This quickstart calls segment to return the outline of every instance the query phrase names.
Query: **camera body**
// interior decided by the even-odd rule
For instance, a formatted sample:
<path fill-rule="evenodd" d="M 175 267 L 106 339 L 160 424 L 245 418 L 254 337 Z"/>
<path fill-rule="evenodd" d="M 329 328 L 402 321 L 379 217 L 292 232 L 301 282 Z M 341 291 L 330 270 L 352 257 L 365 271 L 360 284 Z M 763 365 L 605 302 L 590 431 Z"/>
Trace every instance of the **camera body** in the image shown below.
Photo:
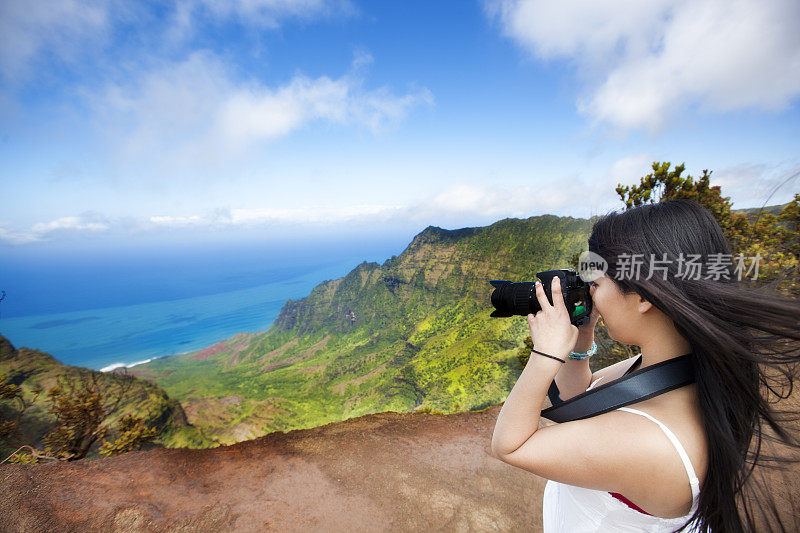
<path fill-rule="evenodd" d="M 560 280 L 563 299 L 573 325 L 578 326 L 588 323 L 592 308 L 592 301 L 590 293 L 590 285 L 581 278 L 574 270 L 561 269 L 538 272 L 537 277 L 541 282 L 546 295 L 551 304 L 553 303 L 551 288 L 552 278 L 558 276 Z M 491 285 L 495 288 L 491 295 L 491 302 L 495 309 L 490 316 L 497 317 L 526 316 L 541 310 L 536 294 L 534 282 L 524 282 L 516 283 L 504 280 L 490 280 Z"/>

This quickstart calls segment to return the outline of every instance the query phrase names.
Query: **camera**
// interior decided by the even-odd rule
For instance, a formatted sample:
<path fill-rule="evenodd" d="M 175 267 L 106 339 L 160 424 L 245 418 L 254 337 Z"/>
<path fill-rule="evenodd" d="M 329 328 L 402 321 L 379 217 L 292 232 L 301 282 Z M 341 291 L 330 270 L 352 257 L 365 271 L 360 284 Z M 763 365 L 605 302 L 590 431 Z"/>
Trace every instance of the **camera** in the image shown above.
<path fill-rule="evenodd" d="M 536 273 L 537 277 L 541 282 L 549 303 L 553 303 L 551 288 L 552 279 L 556 276 L 560 278 L 562 294 L 566 308 L 570 315 L 570 322 L 577 327 L 588 322 L 592 309 L 592 301 L 590 293 L 590 284 L 584 281 L 575 271 L 566 269 L 557 269 Z M 521 282 L 517 283 L 504 280 L 490 280 L 490 284 L 495 288 L 491 295 L 491 302 L 495 309 L 490 316 L 497 317 L 525 316 L 540 311 L 541 307 L 537 298 L 534 282 Z"/>

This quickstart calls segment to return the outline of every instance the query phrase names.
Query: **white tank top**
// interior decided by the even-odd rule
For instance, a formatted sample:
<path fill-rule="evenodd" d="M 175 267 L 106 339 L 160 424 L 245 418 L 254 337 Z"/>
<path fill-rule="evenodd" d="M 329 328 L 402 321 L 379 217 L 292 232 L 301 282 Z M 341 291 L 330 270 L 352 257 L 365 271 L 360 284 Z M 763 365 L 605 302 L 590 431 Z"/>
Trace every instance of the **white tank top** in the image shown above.
<path fill-rule="evenodd" d="M 578 487 L 549 480 L 545 487 L 543 501 L 543 529 L 545 533 L 566 532 L 570 533 L 599 532 L 631 532 L 670 533 L 682 526 L 697 509 L 700 489 L 699 482 L 687 453 L 675 435 L 664 424 L 647 413 L 632 408 L 622 407 L 617 409 L 643 416 L 658 424 L 674 446 L 681 458 L 690 483 L 693 500 L 690 512 L 682 517 L 672 518 L 657 517 L 639 512 L 613 496 L 608 492 Z M 694 522 L 683 531 L 688 533 L 700 531 L 698 524 Z"/>

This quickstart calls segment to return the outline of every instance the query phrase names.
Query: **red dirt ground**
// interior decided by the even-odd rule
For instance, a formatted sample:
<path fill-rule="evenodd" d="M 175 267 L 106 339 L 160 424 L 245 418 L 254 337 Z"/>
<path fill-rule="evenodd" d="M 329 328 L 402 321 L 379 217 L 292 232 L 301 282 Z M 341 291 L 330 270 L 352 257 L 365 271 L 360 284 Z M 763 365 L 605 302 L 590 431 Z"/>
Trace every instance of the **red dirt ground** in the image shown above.
<path fill-rule="evenodd" d="M 368 415 L 307 430 L 274 433 L 255 440 L 208 450 L 162 449 L 130 453 L 110 458 L 38 465 L 3 465 L 0 469 L 0 531 L 17 532 L 61 531 L 166 532 L 225 531 L 460 531 L 541 531 L 542 495 L 545 480 L 497 460 L 489 454 L 492 433 L 501 405 L 481 411 L 447 415 L 383 413 Z M 784 494 L 798 494 L 800 477 L 791 472 L 788 477 L 771 483 L 770 488 Z"/>
<path fill-rule="evenodd" d="M 379 413 L 316 428 L 269 435 L 259 439 L 209 450 L 157 449 L 101 459 L 37 465 L 5 465 L 0 468 L 0 530 L 5 531 L 365 531 L 536 531 L 541 529 L 541 498 L 545 480 L 496 460 L 489 453 L 492 433 L 500 405 L 483 411 L 450 415 Z"/>

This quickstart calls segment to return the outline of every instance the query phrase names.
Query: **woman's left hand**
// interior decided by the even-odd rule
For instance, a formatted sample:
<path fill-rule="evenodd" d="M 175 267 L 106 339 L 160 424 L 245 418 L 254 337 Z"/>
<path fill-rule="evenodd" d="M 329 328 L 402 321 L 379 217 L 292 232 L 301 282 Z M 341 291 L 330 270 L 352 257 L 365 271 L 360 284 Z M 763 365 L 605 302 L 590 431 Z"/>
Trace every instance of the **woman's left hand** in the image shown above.
<path fill-rule="evenodd" d="M 579 327 L 578 325 L 579 335 L 588 335 L 592 336 L 600 316 L 597 306 L 594 304 L 587 323 Z"/>
<path fill-rule="evenodd" d="M 550 303 L 540 282 L 536 284 L 536 293 L 541 309 L 537 314 L 528 314 L 527 319 L 535 349 L 553 356 L 565 359 L 575 346 L 579 332 L 577 327 L 571 324 L 569 314 L 564 303 L 559 276 L 553 276 L 551 286 L 551 292 L 554 305 Z"/>

